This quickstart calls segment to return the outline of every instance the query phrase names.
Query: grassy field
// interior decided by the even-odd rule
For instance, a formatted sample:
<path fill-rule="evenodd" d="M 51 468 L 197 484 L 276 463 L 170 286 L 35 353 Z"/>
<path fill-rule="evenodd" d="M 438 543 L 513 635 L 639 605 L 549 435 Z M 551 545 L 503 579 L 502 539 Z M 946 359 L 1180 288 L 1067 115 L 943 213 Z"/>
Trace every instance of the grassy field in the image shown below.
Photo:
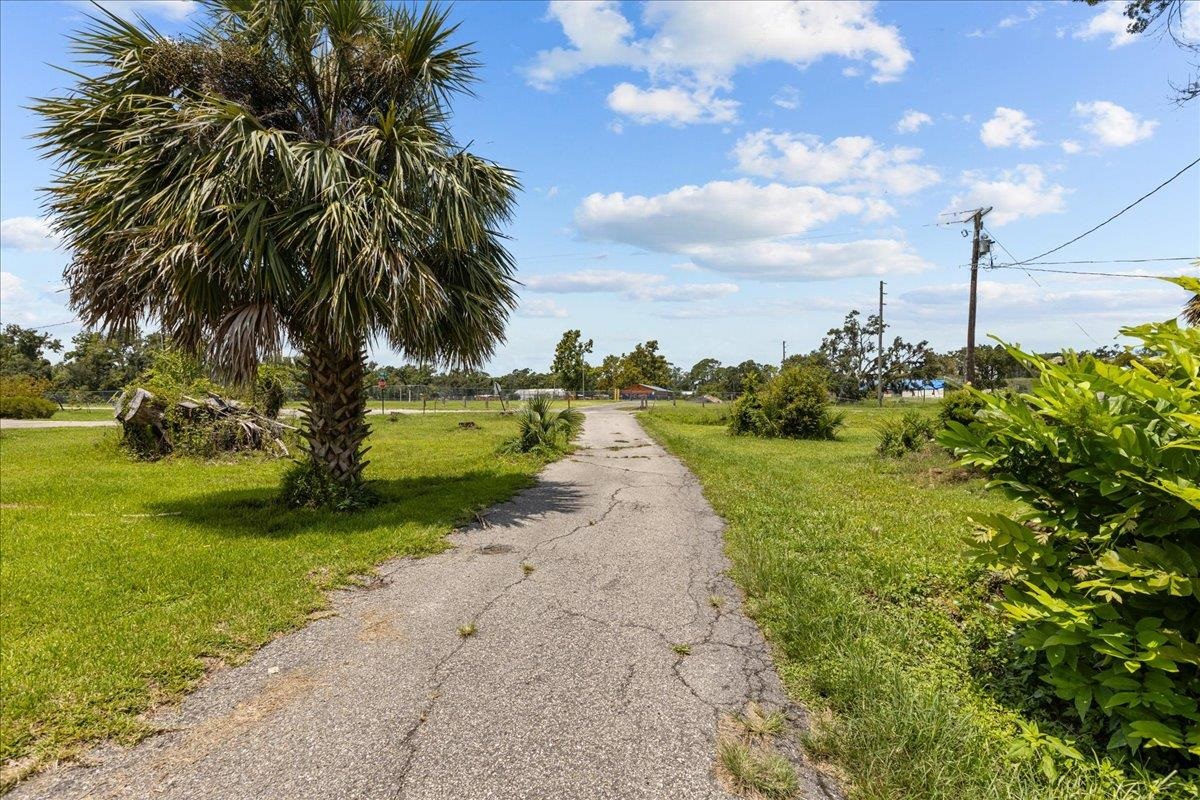
<path fill-rule="evenodd" d="M 848 426 L 837 441 L 810 442 L 730 437 L 721 423 L 723 409 L 661 406 L 641 416 L 647 429 L 698 473 L 710 502 L 729 523 L 726 540 L 736 579 L 747 592 L 750 608 L 776 648 L 779 666 L 791 694 L 817 712 L 809 749 L 845 770 L 856 800 L 1031 798 L 1153 797 L 1146 782 L 1102 779 L 1092 768 L 1062 771 L 1050 782 L 1032 759 L 1009 755 L 1018 743 L 1017 724 L 1034 705 L 1025 686 L 1017 687 L 1004 653 L 1005 632 L 996 616 L 994 591 L 989 592 L 964 555 L 969 513 L 1012 510 L 1009 502 L 953 468 L 939 453 L 888 461 L 874 455 L 875 425 L 883 416 L 903 409 L 846 408 Z"/>
<path fill-rule="evenodd" d="M 130 742 L 146 732 L 137 715 L 156 703 L 178 697 L 204 674 L 206 658 L 236 661 L 275 635 L 303 623 L 307 615 L 325 605 L 324 592 L 391 556 L 427 554 L 441 550 L 447 530 L 479 508 L 501 500 L 533 482 L 539 461 L 496 457 L 496 446 L 514 431 L 514 422 L 491 415 L 472 416 L 478 429 L 459 429 L 463 417 L 430 416 L 379 424 L 371 437 L 369 476 L 384 499 L 380 507 L 352 516 L 282 509 L 272 501 L 285 462 L 254 459 L 211 464 L 178 459 L 152 463 L 133 463 L 117 450 L 118 431 L 88 428 L 4 431 L 0 436 L 0 502 L 3 514 L 0 611 L 2 730 L 0 746 L 10 779 L 19 769 L 72 752 L 81 742 L 106 737 Z"/>
<path fill-rule="evenodd" d="M 114 410 L 110 407 L 68 407 L 56 412 L 51 419 L 58 421 L 91 421 L 114 420 Z"/>

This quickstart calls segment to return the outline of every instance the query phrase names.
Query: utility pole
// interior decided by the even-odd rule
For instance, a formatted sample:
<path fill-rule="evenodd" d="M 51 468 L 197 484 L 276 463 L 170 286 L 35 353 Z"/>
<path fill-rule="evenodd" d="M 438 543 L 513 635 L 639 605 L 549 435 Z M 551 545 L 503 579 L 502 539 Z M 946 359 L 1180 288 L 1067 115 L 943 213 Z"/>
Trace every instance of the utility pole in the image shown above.
<path fill-rule="evenodd" d="M 968 321 L 967 342 L 965 360 L 965 382 L 972 385 L 975 381 L 975 340 L 978 268 L 981 251 L 981 244 L 980 239 L 983 217 L 992 210 L 992 207 L 976 209 L 972 214 L 973 228 Z"/>
<path fill-rule="evenodd" d="M 877 390 L 878 406 L 883 407 L 883 358 L 884 354 L 883 347 L 884 317 L 884 298 L 885 294 L 884 290 L 885 282 L 880 280 L 879 287 L 878 338 L 877 365 Z"/>
<path fill-rule="evenodd" d="M 785 367 L 787 356 L 786 344 L 786 340 L 782 340 L 782 354 L 780 370 L 782 371 Z"/>

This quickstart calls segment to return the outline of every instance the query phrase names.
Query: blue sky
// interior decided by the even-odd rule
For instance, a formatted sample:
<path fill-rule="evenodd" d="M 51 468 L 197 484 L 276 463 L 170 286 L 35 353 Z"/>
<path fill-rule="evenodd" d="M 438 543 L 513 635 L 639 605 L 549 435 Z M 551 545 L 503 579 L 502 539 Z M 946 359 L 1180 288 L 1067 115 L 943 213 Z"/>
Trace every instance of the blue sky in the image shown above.
<path fill-rule="evenodd" d="M 522 283 L 521 303 L 490 369 L 546 368 L 561 331 L 576 327 L 595 340 L 597 355 L 627 351 L 639 340 L 658 339 L 669 359 L 685 368 L 700 359 L 777 361 L 783 339 L 791 352 L 809 351 L 850 308 L 873 309 L 880 279 L 886 280 L 891 333 L 949 350 L 964 343 L 969 244 L 956 225 L 937 225 L 942 212 L 993 204 L 986 227 L 1016 258 L 1027 258 L 1072 238 L 1146 192 L 1200 155 L 1200 100 L 1177 108 L 1168 82 L 1187 78 L 1185 55 L 1167 40 L 1123 34 L 1122 3 L 994 2 L 956 3 L 495 3 L 461 3 L 451 10 L 484 63 L 477 97 L 456 102 L 456 130 L 477 152 L 519 171 L 525 189 L 510 233 Z M 50 176 L 26 137 L 36 127 L 27 98 L 65 89 L 67 78 L 47 65 L 69 65 L 67 35 L 82 22 L 80 3 L 6 1 L 0 5 L 0 214 L 3 226 L 1 315 L 4 321 L 43 326 L 73 319 L 58 285 L 67 256 L 46 239 L 37 192 Z M 1160 281 L 997 270 L 981 274 L 979 329 L 1039 349 L 1111 343 L 1120 326 L 1174 315 L 1184 296 Z M 1200 172 L 1198 166 L 1115 222 L 1054 256 L 1055 260 L 1180 257 L 1200 255 Z M 136 6 L 163 31 L 182 31 L 200 10 L 189 2 L 106 3 L 120 14 Z M 1191 266 L 1147 263 L 1062 268 L 1178 275 Z M 1200 38 L 1200 2 L 1192 2 L 1186 24 Z M 52 329 L 66 339 L 79 328 L 69 324 Z"/>

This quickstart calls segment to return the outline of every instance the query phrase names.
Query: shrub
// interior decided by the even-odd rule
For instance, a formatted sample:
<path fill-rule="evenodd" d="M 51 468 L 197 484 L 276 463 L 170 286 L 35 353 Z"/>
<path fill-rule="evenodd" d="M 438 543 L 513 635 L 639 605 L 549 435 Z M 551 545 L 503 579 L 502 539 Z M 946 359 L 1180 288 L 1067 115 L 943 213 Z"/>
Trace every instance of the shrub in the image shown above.
<path fill-rule="evenodd" d="M 729 418 L 729 432 L 736 435 L 774 436 L 774 429 L 767 417 L 765 412 L 755 384 L 751 383 L 739 397 L 733 403 Z"/>
<path fill-rule="evenodd" d="M 502 446 L 507 452 L 528 453 L 537 453 L 548 456 L 554 456 L 564 451 L 571 440 L 583 429 L 584 413 L 571 407 L 552 412 L 552 397 L 538 395 L 529 399 L 524 408 L 517 412 L 518 436 Z"/>
<path fill-rule="evenodd" d="M 1025 514 L 978 516 L 977 555 L 983 565 L 1008 577 L 1004 611 L 1019 629 L 1019 643 L 1034 654 L 1039 676 L 1114 748 L 1159 747 L 1153 760 L 1174 768 L 1200 753 L 1200 456 L 1200 330 L 1181 328 L 1173 321 L 1122 330 L 1142 343 L 1127 368 L 1068 353 L 1060 365 L 1010 347 L 1011 354 L 1039 375 L 1028 395 L 985 397 L 986 408 L 970 426 L 952 420 L 938 438 L 967 464 L 983 470 L 995 485 L 1030 508 Z"/>
<path fill-rule="evenodd" d="M 284 505 L 295 508 L 328 509 L 338 511 L 353 511 L 366 508 L 376 503 L 378 499 L 374 492 L 363 483 L 347 486 L 335 480 L 321 464 L 310 459 L 298 461 L 286 470 L 282 477 L 280 498 Z"/>
<path fill-rule="evenodd" d="M 58 409 L 58 405 L 44 396 L 50 389 L 50 382 L 44 379 L 26 375 L 12 375 L 0 377 L 0 417 L 14 419 L 49 419 Z"/>
<path fill-rule="evenodd" d="M 157 350 L 153 353 L 150 367 L 127 389 L 145 388 L 169 406 L 175 404 L 185 395 L 202 398 L 209 391 L 229 396 L 230 393 L 210 380 L 205 366 L 200 359 L 186 352 L 169 348 Z"/>
<path fill-rule="evenodd" d="M 975 420 L 977 413 L 987 405 L 986 401 L 981 393 L 976 390 L 967 387 L 962 389 L 947 391 L 939 405 L 938 418 L 941 427 L 946 427 L 947 423 L 952 421 L 965 425 L 969 425 Z"/>
<path fill-rule="evenodd" d="M 898 417 L 889 417 L 876 426 L 880 441 L 876 448 L 878 455 L 888 457 L 901 457 L 907 453 L 919 450 L 934 439 L 937 432 L 936 420 L 918 411 L 911 410 Z"/>
<path fill-rule="evenodd" d="M 41 397 L 0 395 L 0 417 L 11 419 L 49 419 L 58 409 L 58 404 Z"/>
<path fill-rule="evenodd" d="M 739 435 L 813 439 L 832 439 L 844 421 L 844 415 L 831 409 L 826 374 L 823 369 L 809 364 L 802 364 L 785 369 L 768 382 L 761 390 L 752 385 L 735 401 L 730 418 L 730 432 Z"/>

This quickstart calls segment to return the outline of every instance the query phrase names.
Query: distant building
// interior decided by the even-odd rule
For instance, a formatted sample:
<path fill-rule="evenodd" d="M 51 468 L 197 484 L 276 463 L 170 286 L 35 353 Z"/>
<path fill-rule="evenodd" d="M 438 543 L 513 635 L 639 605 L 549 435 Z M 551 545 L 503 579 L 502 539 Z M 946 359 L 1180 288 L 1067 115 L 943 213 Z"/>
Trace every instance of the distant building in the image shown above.
<path fill-rule="evenodd" d="M 924 380 L 918 379 L 912 379 L 902 382 L 902 390 L 899 396 L 908 397 L 942 397 L 945 389 L 945 381 L 941 379 Z"/>
<path fill-rule="evenodd" d="M 532 397 L 543 396 L 548 396 L 555 399 L 563 399 L 567 396 L 565 390 L 560 388 L 533 388 L 529 389 L 519 389 L 514 392 L 519 400 L 526 401 Z"/>
<path fill-rule="evenodd" d="M 636 383 L 621 389 L 620 396 L 622 400 L 660 400 L 671 399 L 673 392 L 665 388 L 643 383 Z"/>

